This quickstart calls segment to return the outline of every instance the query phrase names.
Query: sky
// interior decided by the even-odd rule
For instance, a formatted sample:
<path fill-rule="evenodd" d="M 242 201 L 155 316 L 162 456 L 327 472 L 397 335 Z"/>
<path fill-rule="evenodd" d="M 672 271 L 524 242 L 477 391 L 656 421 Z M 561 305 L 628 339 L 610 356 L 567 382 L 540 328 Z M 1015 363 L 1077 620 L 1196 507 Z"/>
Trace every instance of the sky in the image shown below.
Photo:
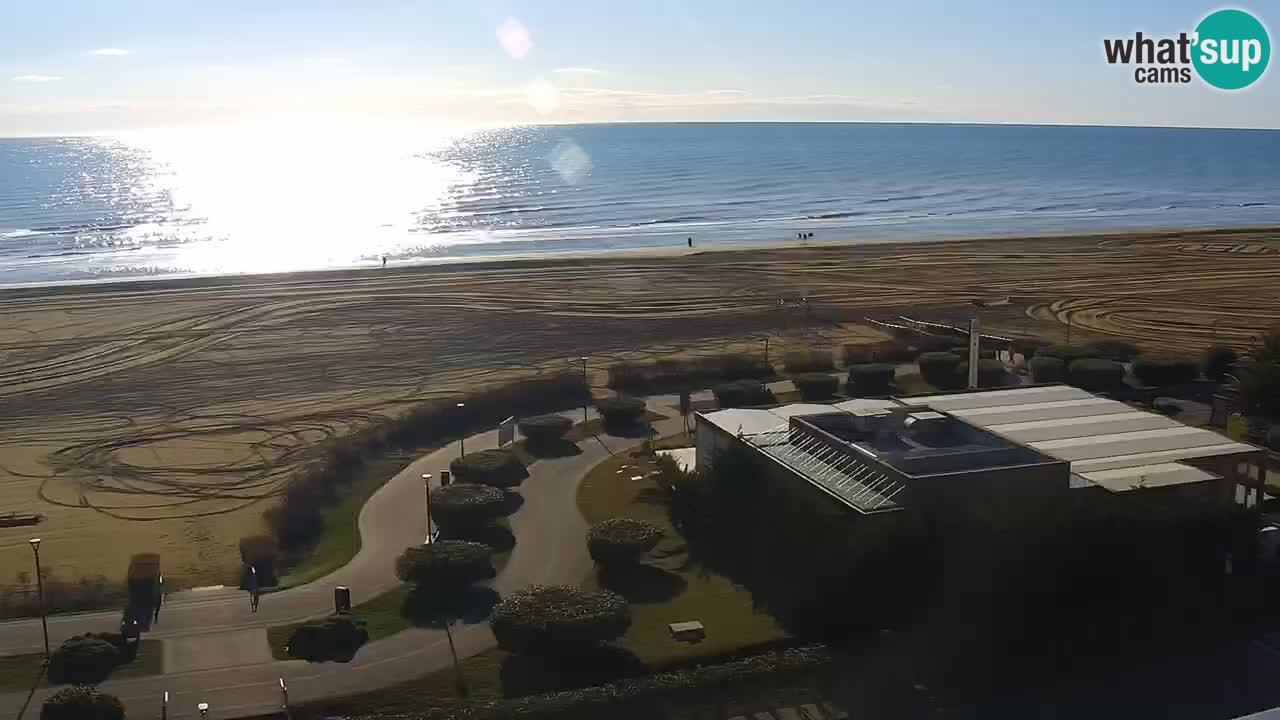
<path fill-rule="evenodd" d="M 1186 32 L 1219 5 L 1185 0 L 981 0 L 787 0 L 646 0 L 437 1 L 227 0 L 201 3 L 149 0 L 46 0 L 7 4 L 0 12 L 0 136 L 92 133 L 264 121 L 283 122 L 366 121 L 471 125 L 539 122 L 690 121 L 894 121 L 1280 127 L 1280 79 L 1273 70 L 1245 92 L 1223 93 L 1202 85 L 1138 85 L 1130 68 L 1110 66 L 1103 60 L 1103 38 Z M 1268 22 L 1267 7 L 1239 5 Z"/>

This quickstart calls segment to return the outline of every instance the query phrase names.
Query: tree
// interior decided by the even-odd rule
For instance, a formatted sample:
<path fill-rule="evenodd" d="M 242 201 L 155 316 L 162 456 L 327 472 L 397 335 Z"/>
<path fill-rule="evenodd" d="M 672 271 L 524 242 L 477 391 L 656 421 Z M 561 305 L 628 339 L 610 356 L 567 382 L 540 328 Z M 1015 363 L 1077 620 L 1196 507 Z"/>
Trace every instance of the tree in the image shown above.
<path fill-rule="evenodd" d="M 1275 328 L 1268 332 L 1257 345 L 1240 358 L 1234 373 L 1236 378 L 1243 412 L 1250 415 L 1259 415 L 1270 418 L 1280 418 L 1280 328 Z"/>
<path fill-rule="evenodd" d="M 544 446 L 558 442 L 573 428 L 573 421 L 566 417 L 558 415 L 540 415 L 522 420 L 519 424 L 519 429 L 531 445 Z"/>
<path fill-rule="evenodd" d="M 588 532 L 588 547 L 589 553 L 595 562 L 604 567 L 621 567 L 636 564 L 643 555 L 652 550 L 660 540 L 662 533 L 657 527 L 649 523 L 629 518 L 612 518 L 592 526 Z"/>
<path fill-rule="evenodd" d="M 101 682 L 108 677 L 120 661 L 120 651 L 116 645 L 98 637 L 83 635 L 69 638 L 51 654 L 48 670 L 50 679 L 59 683 L 94 684 Z"/>
<path fill-rule="evenodd" d="M 526 469 L 519 459 L 511 451 L 504 449 L 491 449 L 467 454 L 453 460 L 450 464 L 450 470 L 454 478 L 462 482 L 484 484 L 501 488 L 517 486 L 527 475 Z"/>
<path fill-rule="evenodd" d="M 893 364 L 885 363 L 865 363 L 849 366 L 847 386 L 847 394 L 862 397 L 888 395 L 892 392 L 896 369 Z"/>
<path fill-rule="evenodd" d="M 838 387 L 838 378 L 826 373 L 815 372 L 799 374 L 793 377 L 793 381 L 803 400 L 819 400 L 831 398 L 835 393 Z"/>
<path fill-rule="evenodd" d="M 475 582 L 493 577 L 495 573 L 492 563 L 492 550 L 484 544 L 457 540 L 441 540 L 430 544 L 409 546 L 396 561 L 396 575 L 402 581 L 434 589 L 455 590 Z"/>
<path fill-rule="evenodd" d="M 101 692 L 92 686 L 82 685 L 63 689 L 55 693 L 46 700 L 42 706 L 39 720 L 124 720 L 125 712 L 122 703 L 115 696 Z"/>
<path fill-rule="evenodd" d="M 457 482 L 444 487 L 435 488 L 430 491 L 431 513 L 432 519 L 446 530 L 473 528 L 486 525 L 506 513 L 507 505 L 506 494 L 500 489 L 486 485 L 472 483 Z"/>
<path fill-rule="evenodd" d="M 619 637 L 629 628 L 631 620 L 627 601 L 621 596 L 610 591 L 589 592 L 570 586 L 534 586 L 507 596 L 495 607 L 490 619 L 490 625 L 500 648 L 512 652 L 549 656 L 578 653 Z"/>
<path fill-rule="evenodd" d="M 333 661 L 342 662 L 349 662 L 361 646 L 367 642 L 369 637 L 363 620 L 351 614 L 342 613 L 333 615 L 323 619 L 307 621 L 294 630 L 285 649 L 291 657 L 317 662 Z"/>

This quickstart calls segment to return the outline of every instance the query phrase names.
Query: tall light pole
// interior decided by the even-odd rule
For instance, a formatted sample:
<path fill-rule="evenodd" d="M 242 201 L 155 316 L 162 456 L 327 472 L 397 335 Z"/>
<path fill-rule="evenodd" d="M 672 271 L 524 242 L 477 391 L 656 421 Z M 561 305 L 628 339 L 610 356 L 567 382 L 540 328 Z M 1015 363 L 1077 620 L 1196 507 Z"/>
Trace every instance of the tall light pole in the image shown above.
<path fill-rule="evenodd" d="M 460 438 L 460 456 L 465 454 L 465 425 L 464 423 L 463 432 Z M 460 420 L 465 408 L 465 403 L 460 402 L 455 405 L 459 412 Z"/>
<path fill-rule="evenodd" d="M 282 695 L 282 707 L 286 720 L 291 720 L 291 713 L 289 705 L 288 688 L 286 683 L 283 677 L 279 677 L 279 685 Z"/>
<path fill-rule="evenodd" d="M 164 690 L 162 698 L 162 707 L 161 720 L 167 720 L 168 716 L 169 692 Z"/>
<path fill-rule="evenodd" d="M 432 477 L 432 473 L 425 473 L 421 475 L 424 482 L 425 503 L 426 513 L 426 527 L 427 531 L 425 544 L 430 544 L 433 540 L 433 535 L 431 515 L 431 507 L 430 494 L 431 490 L 430 481 Z"/>
<path fill-rule="evenodd" d="M 588 420 L 588 401 L 591 395 L 589 386 L 587 365 L 588 361 L 588 356 L 582 356 L 580 359 L 582 367 L 585 395 L 584 394 L 583 417 L 583 421 L 585 424 Z"/>
<path fill-rule="evenodd" d="M 41 542 L 41 538 L 30 538 L 29 543 L 33 551 L 35 564 L 38 588 L 38 599 L 40 608 L 44 647 L 45 664 L 48 664 L 50 653 L 48 632 L 47 625 L 47 615 L 46 604 L 43 589 L 43 579 L 39 553 L 39 547 Z"/>

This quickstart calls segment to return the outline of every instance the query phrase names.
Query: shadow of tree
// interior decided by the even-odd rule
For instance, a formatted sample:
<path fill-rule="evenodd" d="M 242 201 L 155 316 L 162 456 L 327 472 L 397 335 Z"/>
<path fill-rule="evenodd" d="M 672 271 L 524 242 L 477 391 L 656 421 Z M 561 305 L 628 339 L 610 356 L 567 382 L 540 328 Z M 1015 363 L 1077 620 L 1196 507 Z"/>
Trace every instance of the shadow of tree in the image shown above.
<path fill-rule="evenodd" d="M 496 524 L 470 528 L 450 528 L 447 533 L 442 529 L 440 538 L 448 540 L 465 540 L 484 544 L 488 546 L 496 553 L 508 552 L 513 549 L 516 543 L 516 538 L 509 528 Z"/>
<path fill-rule="evenodd" d="M 621 422 L 615 423 L 604 422 L 602 427 L 606 434 L 618 437 L 629 438 L 642 438 L 647 436 L 648 429 L 648 425 L 641 420 L 624 423 Z"/>
<path fill-rule="evenodd" d="M 503 515 L 511 515 L 518 511 L 524 504 L 524 499 L 522 494 L 513 490 L 506 490 L 502 510 Z"/>
<path fill-rule="evenodd" d="M 601 586 L 618 593 L 632 603 L 656 603 L 668 601 L 684 592 L 687 586 L 686 580 L 678 574 L 646 564 L 641 564 L 633 567 L 617 568 L 599 571 L 598 578 Z"/>
<path fill-rule="evenodd" d="M 482 586 L 470 586 L 450 592 L 443 591 L 439 588 L 429 588 L 415 587 L 407 593 L 401 607 L 401 615 L 417 627 L 443 628 L 445 620 L 469 625 L 487 621 L 494 607 L 500 600 L 500 594 L 491 588 Z"/>
<path fill-rule="evenodd" d="M 582 451 L 574 442 L 561 438 L 536 443 L 526 440 L 525 449 L 532 455 L 539 458 L 559 458 L 580 455 Z"/>
<path fill-rule="evenodd" d="M 643 675 L 648 669 L 633 652 L 611 645 L 604 645 L 595 648 L 552 656 L 512 654 L 503 660 L 499 675 L 504 697 L 514 697 L 599 685 L 621 679 Z"/>

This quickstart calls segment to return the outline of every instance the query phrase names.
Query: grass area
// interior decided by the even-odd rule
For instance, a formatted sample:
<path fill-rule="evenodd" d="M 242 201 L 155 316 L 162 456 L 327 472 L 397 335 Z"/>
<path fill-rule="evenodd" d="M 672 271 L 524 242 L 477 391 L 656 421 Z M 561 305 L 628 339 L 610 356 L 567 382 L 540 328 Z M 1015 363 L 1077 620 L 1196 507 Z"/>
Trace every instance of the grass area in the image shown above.
<path fill-rule="evenodd" d="M 30 691 L 34 683 L 39 679 L 38 688 L 52 687 L 43 673 L 44 653 L 34 653 L 21 655 L 0 657 L 0 692 Z M 129 662 L 119 665 L 111 674 L 110 679 L 137 677 L 161 674 L 163 667 L 163 656 L 161 640 L 141 640 L 138 646 L 136 656 Z"/>

